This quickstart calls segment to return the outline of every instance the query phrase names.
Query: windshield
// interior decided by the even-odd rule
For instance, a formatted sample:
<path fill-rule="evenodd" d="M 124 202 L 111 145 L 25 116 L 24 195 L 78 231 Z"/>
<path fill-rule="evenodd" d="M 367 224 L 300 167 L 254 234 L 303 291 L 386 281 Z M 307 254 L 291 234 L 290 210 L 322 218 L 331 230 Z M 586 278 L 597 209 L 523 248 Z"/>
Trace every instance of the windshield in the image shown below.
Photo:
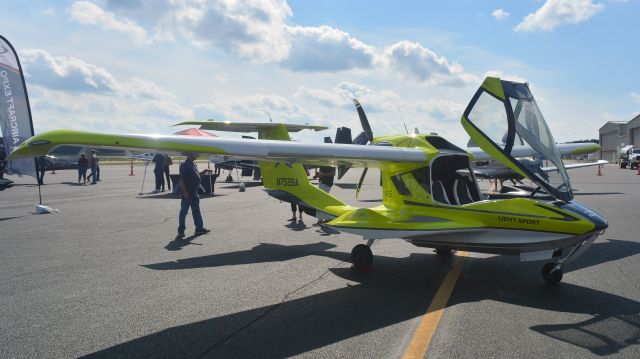
<path fill-rule="evenodd" d="M 557 191 L 565 193 L 562 199 L 571 198 L 571 189 L 568 176 L 564 167 L 561 156 L 556 146 L 555 141 L 534 99 L 518 99 L 509 97 L 515 120 L 515 130 L 517 135 L 527 145 L 533 149 L 532 161 L 525 162 L 525 166 L 539 179 L 548 183 Z M 543 171 L 541 167 L 556 167 L 558 171 L 551 171 L 547 172 Z"/>
<path fill-rule="evenodd" d="M 491 141 L 484 143 L 483 150 L 491 152 L 493 147 L 500 152 L 491 154 L 497 159 L 504 163 L 512 169 L 526 176 L 552 195 L 560 200 L 569 201 L 573 198 L 571 187 L 560 153 L 557 148 L 556 143 L 529 89 L 527 84 L 504 81 L 494 78 L 488 78 L 478 91 L 465 111 L 464 117 L 479 131 L 476 135 Z M 471 134 L 473 139 L 473 128 Z"/>

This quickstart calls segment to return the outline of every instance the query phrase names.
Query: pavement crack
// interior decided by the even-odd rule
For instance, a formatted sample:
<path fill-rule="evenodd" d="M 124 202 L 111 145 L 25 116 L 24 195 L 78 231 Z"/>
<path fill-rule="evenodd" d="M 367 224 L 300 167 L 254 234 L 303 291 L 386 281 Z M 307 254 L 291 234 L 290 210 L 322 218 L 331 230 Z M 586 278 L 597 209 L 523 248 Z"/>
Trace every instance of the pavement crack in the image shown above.
<path fill-rule="evenodd" d="M 211 352 L 240 333 L 254 324 L 260 321 L 289 301 L 290 298 L 298 292 L 313 285 L 326 277 L 330 270 L 327 270 L 317 277 L 295 289 L 285 294 L 280 302 L 273 305 L 254 319 L 234 331 L 217 342 L 197 356 L 199 358 L 208 357 Z"/>

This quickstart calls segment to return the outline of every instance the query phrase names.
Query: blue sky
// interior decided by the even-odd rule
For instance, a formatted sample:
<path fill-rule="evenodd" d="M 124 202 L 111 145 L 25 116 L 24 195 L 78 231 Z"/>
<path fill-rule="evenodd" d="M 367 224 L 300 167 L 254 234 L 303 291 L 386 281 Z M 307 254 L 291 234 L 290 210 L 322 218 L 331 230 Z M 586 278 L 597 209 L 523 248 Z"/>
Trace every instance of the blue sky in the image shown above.
<path fill-rule="evenodd" d="M 628 121 L 640 112 L 640 78 L 637 16 L 640 12 L 640 0 L 581 0 L 473 1 L 426 2 L 422 1 L 283 1 L 279 0 L 167 1 L 122 0 L 36 1 L 0 1 L 4 15 L 1 34 L 15 45 L 25 70 L 36 131 L 64 128 L 118 132 L 170 133 L 179 130 L 170 126 L 186 119 L 209 119 L 254 122 L 267 120 L 267 111 L 275 121 L 321 124 L 334 128 L 343 125 L 359 131 L 359 123 L 350 98 L 357 97 L 368 113 L 375 135 L 404 132 L 403 121 L 410 129 L 417 127 L 423 132 L 437 132 L 461 145 L 467 140 L 458 118 L 486 74 L 529 83 L 557 140 L 562 141 L 597 137 L 597 129 L 609 120 Z M 318 142 L 325 134 L 299 134 L 298 139 Z"/>

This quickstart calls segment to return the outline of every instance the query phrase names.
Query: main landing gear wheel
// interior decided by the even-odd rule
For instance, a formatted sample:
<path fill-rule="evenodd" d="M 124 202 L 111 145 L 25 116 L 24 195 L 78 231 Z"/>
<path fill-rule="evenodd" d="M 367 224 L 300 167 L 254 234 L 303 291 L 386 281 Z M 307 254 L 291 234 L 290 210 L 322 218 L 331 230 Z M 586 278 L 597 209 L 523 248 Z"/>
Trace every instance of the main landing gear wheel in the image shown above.
<path fill-rule="evenodd" d="M 352 249 L 351 254 L 351 258 L 353 266 L 358 269 L 367 269 L 371 267 L 373 263 L 373 257 L 371 249 L 367 245 L 363 244 L 358 244 Z"/>
<path fill-rule="evenodd" d="M 545 264 L 542 268 L 541 273 L 544 280 L 547 284 L 554 285 L 559 283 L 562 279 L 563 275 L 563 271 L 561 267 L 554 271 L 553 270 L 558 264 L 550 262 Z"/>

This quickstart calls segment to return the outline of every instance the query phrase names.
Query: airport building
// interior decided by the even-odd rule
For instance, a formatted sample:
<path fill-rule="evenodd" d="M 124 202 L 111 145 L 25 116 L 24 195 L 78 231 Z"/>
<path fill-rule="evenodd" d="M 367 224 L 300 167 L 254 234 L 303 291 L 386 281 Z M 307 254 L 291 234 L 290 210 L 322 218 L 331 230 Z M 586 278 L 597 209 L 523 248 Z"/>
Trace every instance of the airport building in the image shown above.
<path fill-rule="evenodd" d="M 601 159 L 609 161 L 611 163 L 615 163 L 619 160 L 620 154 L 620 150 L 624 147 L 630 145 L 640 147 L 640 114 L 628 122 L 620 121 L 610 121 L 604 124 L 599 130 L 599 139 L 601 147 L 600 156 Z"/>

